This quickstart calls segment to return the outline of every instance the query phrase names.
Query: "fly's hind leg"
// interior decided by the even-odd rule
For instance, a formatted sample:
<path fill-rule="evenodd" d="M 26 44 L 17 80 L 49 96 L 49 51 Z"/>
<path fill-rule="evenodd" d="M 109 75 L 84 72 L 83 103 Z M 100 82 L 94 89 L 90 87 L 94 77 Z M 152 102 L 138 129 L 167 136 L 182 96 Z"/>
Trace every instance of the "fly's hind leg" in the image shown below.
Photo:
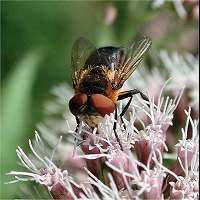
<path fill-rule="evenodd" d="M 116 131 L 117 125 L 117 107 L 115 104 L 115 119 L 113 127 L 114 132 L 116 139 L 120 146 L 121 150 L 123 150 L 123 148 L 119 138 Z"/>
<path fill-rule="evenodd" d="M 128 109 L 130 105 L 133 98 L 133 95 L 138 94 L 140 94 L 143 99 L 147 101 L 149 101 L 148 97 L 143 93 L 141 91 L 137 89 L 132 89 L 134 90 L 125 91 L 120 93 L 117 100 L 119 101 L 120 100 L 127 99 L 125 98 L 130 98 L 128 102 L 125 106 L 120 114 L 120 118 L 122 122 L 124 125 L 125 126 L 123 119 L 124 118 L 122 118 Z"/>

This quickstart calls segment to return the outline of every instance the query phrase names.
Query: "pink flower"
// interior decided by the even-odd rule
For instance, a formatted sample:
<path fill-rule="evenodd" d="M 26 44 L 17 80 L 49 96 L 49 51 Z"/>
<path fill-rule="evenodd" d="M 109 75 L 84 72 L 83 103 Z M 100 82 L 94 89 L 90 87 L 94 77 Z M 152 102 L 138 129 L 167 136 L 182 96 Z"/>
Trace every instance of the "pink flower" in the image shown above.
<path fill-rule="evenodd" d="M 87 175 L 87 179 L 78 181 L 70 176 L 69 170 L 64 169 L 69 165 L 61 168 L 54 164 L 53 159 L 61 145 L 61 136 L 53 150 L 45 147 L 44 143 L 36 131 L 34 144 L 29 139 L 29 146 L 33 155 L 27 156 L 20 147 L 16 150 L 19 159 L 27 171 L 12 171 L 7 175 L 13 175 L 16 179 L 10 182 L 27 181 L 34 181 L 45 187 L 49 192 L 52 198 L 69 200 L 76 199 L 85 200 L 92 199 L 96 200 L 103 199 L 110 200 L 115 199 L 119 200 L 124 199 L 129 199 L 133 200 L 140 199 L 161 199 L 165 198 L 174 199 L 198 199 L 199 192 L 198 185 L 198 174 L 199 168 L 198 159 L 199 155 L 198 136 L 198 120 L 193 120 L 191 116 L 191 107 L 185 112 L 187 117 L 185 127 L 181 130 L 182 136 L 177 145 L 177 149 L 174 165 L 169 169 L 163 164 L 166 157 L 166 151 L 169 149 L 165 146 L 168 127 L 173 125 L 172 121 L 174 116 L 174 112 L 178 105 L 183 91 L 180 91 L 175 98 L 166 97 L 162 97 L 164 85 L 156 102 L 149 94 L 149 102 L 145 102 L 139 98 L 134 103 L 134 107 L 130 106 L 129 119 L 124 119 L 126 125 L 122 124 L 120 119 L 115 119 L 113 113 L 106 115 L 98 127 L 92 130 L 87 126 L 82 123 L 77 132 L 69 131 L 76 140 L 76 150 L 79 145 L 83 153 L 80 155 L 74 154 L 73 161 L 77 160 L 74 166 L 81 168 L 83 172 Z M 116 130 L 120 143 L 117 141 L 113 128 L 114 121 L 117 123 Z M 67 154 L 64 158 L 68 157 L 70 163 L 72 158 Z M 192 131 L 192 136 L 188 139 L 188 133 Z M 47 154 L 40 150 L 47 149 Z M 85 161 L 86 165 L 81 164 L 81 160 Z"/>
<path fill-rule="evenodd" d="M 10 182 L 26 181 L 31 180 L 29 181 L 34 181 L 46 187 L 53 198 L 58 199 L 63 199 L 68 200 L 73 199 L 74 194 L 78 196 L 82 192 L 83 192 L 81 188 L 72 180 L 68 174 L 67 170 L 63 170 L 59 168 L 47 157 L 41 157 L 38 152 L 34 148 L 32 144 L 31 140 L 29 140 L 29 145 L 35 159 L 37 159 L 38 165 L 38 166 L 34 164 L 34 163 L 23 151 L 19 146 L 17 150 L 16 150 L 18 157 L 25 168 L 26 168 L 31 172 L 10 171 L 12 172 L 7 173 L 7 175 L 11 175 L 15 176 L 16 180 Z M 36 131 L 35 138 L 38 145 L 44 145 L 44 143 Z M 65 186 L 68 185 L 68 187 Z"/>
<path fill-rule="evenodd" d="M 163 176 L 162 176 L 159 174 L 155 173 L 155 171 L 151 171 L 147 173 L 146 171 L 142 171 L 141 174 L 142 180 L 144 181 L 150 185 L 151 185 L 151 188 L 145 191 L 144 192 L 142 196 L 143 196 L 143 199 L 149 199 L 149 200 L 153 199 L 157 200 L 161 199 L 161 193 L 163 181 Z"/>

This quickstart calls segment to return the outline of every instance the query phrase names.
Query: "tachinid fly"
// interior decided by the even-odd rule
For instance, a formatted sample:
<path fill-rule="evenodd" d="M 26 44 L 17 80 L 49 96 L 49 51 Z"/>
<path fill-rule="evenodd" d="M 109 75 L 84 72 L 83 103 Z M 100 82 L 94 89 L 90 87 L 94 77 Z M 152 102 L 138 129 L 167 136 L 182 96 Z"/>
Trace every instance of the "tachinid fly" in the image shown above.
<path fill-rule="evenodd" d="M 91 127 L 95 127 L 102 119 L 105 115 L 113 112 L 116 108 L 116 102 L 129 97 L 130 99 L 120 115 L 121 119 L 130 105 L 133 95 L 139 92 L 143 99 L 147 99 L 143 93 L 136 89 L 125 91 L 120 91 L 124 83 L 137 67 L 142 60 L 144 56 L 148 51 L 151 45 L 151 40 L 147 37 L 142 37 L 142 38 L 124 47 L 104 47 L 96 49 L 94 45 L 85 38 L 81 38 L 76 41 L 73 46 L 71 59 L 73 71 L 73 75 L 72 77 L 75 93 L 69 102 L 69 108 L 73 115 L 75 115 L 78 124 L 82 121 Z"/>

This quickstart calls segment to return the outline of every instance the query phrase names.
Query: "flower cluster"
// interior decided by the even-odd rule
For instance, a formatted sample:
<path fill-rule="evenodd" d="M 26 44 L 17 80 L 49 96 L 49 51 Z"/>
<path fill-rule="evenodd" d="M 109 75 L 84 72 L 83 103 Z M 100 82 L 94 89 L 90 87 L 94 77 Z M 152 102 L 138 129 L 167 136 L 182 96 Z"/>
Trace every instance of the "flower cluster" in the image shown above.
<path fill-rule="evenodd" d="M 173 3 L 175 10 L 178 16 L 182 19 L 186 19 L 186 16 L 187 18 L 189 14 L 196 20 L 200 19 L 199 18 L 199 1 L 197 0 L 176 0 L 172 1 L 160 0 L 153 0 L 152 2 L 152 6 L 153 8 L 157 8 L 161 6 L 166 2 L 170 2 Z M 191 10 L 191 13 L 188 12 L 188 6 Z"/>
<path fill-rule="evenodd" d="M 49 102 L 47 106 L 49 117 L 45 122 L 46 125 L 42 124 L 38 125 L 38 130 L 33 141 L 29 140 L 29 146 L 32 153 L 27 156 L 19 146 L 16 151 L 20 162 L 25 167 L 26 171 L 12 171 L 7 174 L 16 177 L 11 183 L 22 181 L 33 181 L 45 187 L 53 199 L 63 199 L 67 200 L 78 199 L 90 200 L 109 199 L 185 199 L 199 199 L 198 177 L 199 167 L 199 152 L 198 119 L 193 119 L 193 112 L 199 113 L 196 107 L 198 103 L 196 96 L 190 94 L 195 90 L 197 79 L 191 78 L 192 74 L 187 77 L 189 71 L 188 66 L 194 66 L 190 63 L 197 63 L 196 58 L 189 56 L 186 59 L 177 54 L 170 57 L 165 52 L 161 52 L 160 57 L 170 75 L 173 74 L 177 79 L 171 79 L 164 83 L 164 79 L 159 71 L 154 71 L 150 73 L 143 80 L 140 74 L 136 74 L 136 79 L 139 77 L 141 88 L 147 80 L 147 82 L 153 79 L 152 77 L 158 77 L 156 87 L 149 85 L 148 102 L 136 95 L 122 122 L 120 115 L 116 117 L 115 112 L 105 116 L 102 121 L 96 128 L 92 129 L 83 123 L 80 124 L 77 131 L 75 131 L 75 122 L 72 115 L 68 114 L 68 110 L 63 108 L 66 103 L 65 97 L 70 89 L 63 85 L 53 90 L 57 96 L 56 105 Z M 181 137 L 175 146 L 170 146 L 169 137 L 170 133 L 173 132 L 173 124 L 177 114 L 177 110 L 180 109 L 180 105 L 187 94 L 191 97 L 189 102 L 191 106 L 184 110 L 186 120 L 184 119 L 184 128 L 179 128 L 177 136 Z M 180 62 L 183 67 L 179 74 L 181 74 L 186 77 L 178 76 L 174 68 L 169 67 L 173 65 L 180 65 Z M 125 101 L 118 105 L 118 115 L 124 106 Z M 129 82 L 127 82 L 126 87 L 131 87 L 131 77 Z M 168 96 L 163 95 L 166 91 L 172 96 Z M 60 120 L 64 116 L 68 121 Z M 176 88 L 177 82 L 182 84 Z M 113 128 L 116 122 L 116 132 Z M 184 91 L 183 86 L 184 84 L 187 92 Z M 192 81 L 187 81 L 190 77 Z"/>
<path fill-rule="evenodd" d="M 30 157 L 26 156 L 22 149 L 18 146 L 17 154 L 21 162 L 30 172 L 23 172 L 11 171 L 8 175 L 14 175 L 17 181 L 24 181 L 31 180 L 45 186 L 53 198 L 58 199 L 131 199 L 137 198 L 150 199 L 160 199 L 167 195 L 172 199 L 189 198 L 198 199 L 198 158 L 199 150 L 197 145 L 198 141 L 197 127 L 198 122 L 190 117 L 191 108 L 186 112 L 187 118 L 185 127 L 182 131 L 182 138 L 177 145 L 177 158 L 172 169 L 167 169 L 163 163 L 163 148 L 166 147 L 165 143 L 167 130 L 170 125 L 172 125 L 173 113 L 177 106 L 182 93 L 180 93 L 174 100 L 168 97 L 165 100 L 160 93 L 159 102 L 156 105 L 151 97 L 149 102 L 138 100 L 141 105 L 137 105 L 130 114 L 129 122 L 126 125 L 126 129 L 117 119 L 117 132 L 121 145 L 118 143 L 113 130 L 113 126 L 115 119 L 113 114 L 106 116 L 96 129 L 92 132 L 89 127 L 82 124 L 77 132 L 71 131 L 76 139 L 80 144 L 83 154 L 78 156 L 76 154 L 73 159 L 84 159 L 86 164 L 85 170 L 89 177 L 84 183 L 78 184 L 70 177 L 67 170 L 57 167 L 52 160 L 56 149 L 52 151 L 52 155 L 48 157 L 40 155 L 38 151 L 45 144 L 36 132 L 35 139 L 36 148 L 33 147 L 31 140 L 29 140 L 29 146 L 37 162 L 33 162 Z M 187 135 L 189 123 L 192 125 L 192 138 L 187 140 Z M 148 120 L 141 121 L 141 111 L 147 116 Z M 138 122 L 142 124 L 142 128 L 139 128 Z M 55 147 L 59 146 L 60 140 Z"/>

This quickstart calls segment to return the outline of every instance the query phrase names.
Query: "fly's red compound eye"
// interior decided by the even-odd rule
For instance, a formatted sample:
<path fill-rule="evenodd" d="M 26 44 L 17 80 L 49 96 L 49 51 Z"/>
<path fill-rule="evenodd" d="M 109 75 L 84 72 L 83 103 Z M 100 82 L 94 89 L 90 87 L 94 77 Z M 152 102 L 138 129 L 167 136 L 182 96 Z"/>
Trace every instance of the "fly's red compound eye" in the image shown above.
<path fill-rule="evenodd" d="M 85 94 L 78 94 L 76 95 L 70 99 L 69 104 L 69 108 L 72 114 L 76 115 L 75 116 L 80 113 L 83 112 L 84 108 L 86 107 L 87 101 L 87 95 Z"/>
<path fill-rule="evenodd" d="M 109 114 L 113 112 L 114 112 L 115 108 L 115 105 L 113 101 L 107 97 L 101 94 L 93 94 L 92 96 L 91 94 L 90 101 L 90 105 L 96 109 L 103 117 L 107 114 Z"/>

